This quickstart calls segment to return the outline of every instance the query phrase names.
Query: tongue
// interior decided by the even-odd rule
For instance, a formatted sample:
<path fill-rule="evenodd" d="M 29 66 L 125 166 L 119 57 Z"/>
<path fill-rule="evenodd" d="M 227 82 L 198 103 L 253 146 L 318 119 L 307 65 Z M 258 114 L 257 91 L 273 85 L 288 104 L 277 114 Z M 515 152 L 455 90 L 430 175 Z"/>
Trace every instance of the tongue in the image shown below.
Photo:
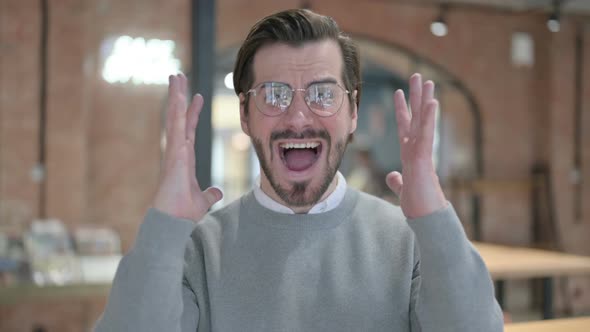
<path fill-rule="evenodd" d="M 312 149 L 290 149 L 285 151 L 285 156 L 286 164 L 289 170 L 296 171 L 300 171 L 304 170 L 308 168 L 315 162 L 316 158 L 316 152 Z"/>

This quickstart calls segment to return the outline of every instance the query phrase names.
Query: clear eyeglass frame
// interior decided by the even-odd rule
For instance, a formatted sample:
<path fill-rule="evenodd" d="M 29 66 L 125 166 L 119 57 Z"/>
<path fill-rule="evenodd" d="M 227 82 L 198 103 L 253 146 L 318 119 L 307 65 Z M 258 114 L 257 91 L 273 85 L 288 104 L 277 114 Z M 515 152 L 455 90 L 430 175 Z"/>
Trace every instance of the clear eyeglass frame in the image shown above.
<path fill-rule="evenodd" d="M 248 95 L 252 95 L 257 108 L 262 114 L 271 117 L 279 116 L 286 113 L 294 98 L 296 92 L 303 92 L 305 103 L 310 111 L 321 117 L 329 117 L 338 113 L 344 103 L 345 96 L 350 94 L 350 91 L 341 86 L 337 83 L 333 82 L 324 82 L 312 83 L 306 88 L 298 88 L 294 89 L 286 83 L 276 82 L 262 82 L 246 92 Z M 341 95 L 335 97 L 339 99 L 334 99 L 335 103 L 328 106 L 324 109 L 316 108 L 312 106 L 313 102 L 310 97 L 310 91 L 316 91 L 320 88 L 332 87 L 331 93 L 337 92 Z M 280 96 L 271 96 L 271 100 L 267 101 L 269 96 L 260 95 L 257 91 L 261 90 L 261 88 L 268 89 L 268 84 L 270 88 L 279 88 Z M 265 101 L 260 100 L 261 97 L 265 98 Z"/>

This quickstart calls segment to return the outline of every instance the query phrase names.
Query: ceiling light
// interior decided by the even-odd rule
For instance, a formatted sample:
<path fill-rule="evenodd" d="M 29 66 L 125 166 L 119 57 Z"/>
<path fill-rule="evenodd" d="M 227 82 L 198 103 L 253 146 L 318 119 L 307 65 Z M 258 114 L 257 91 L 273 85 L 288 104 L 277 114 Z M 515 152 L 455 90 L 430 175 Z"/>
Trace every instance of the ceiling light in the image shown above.
<path fill-rule="evenodd" d="M 552 13 L 548 19 L 546 23 L 548 28 L 551 32 L 559 32 L 560 30 L 560 21 L 558 15 L 555 14 L 557 13 Z"/>
<path fill-rule="evenodd" d="M 442 37 L 447 35 L 448 31 L 447 25 L 446 25 L 445 21 L 441 18 L 438 19 L 432 22 L 430 27 L 432 34 L 438 37 Z"/>
<path fill-rule="evenodd" d="M 555 33 L 560 31 L 560 1 L 558 0 L 554 0 L 553 3 L 553 11 L 550 15 L 546 23 L 548 28 L 550 31 Z"/>
<path fill-rule="evenodd" d="M 445 14 L 447 9 L 448 8 L 444 5 L 440 7 L 440 12 L 437 18 L 431 23 L 430 28 L 432 34 L 438 37 L 442 37 L 447 35 L 448 33 L 448 29 L 447 24 L 445 18 Z"/>

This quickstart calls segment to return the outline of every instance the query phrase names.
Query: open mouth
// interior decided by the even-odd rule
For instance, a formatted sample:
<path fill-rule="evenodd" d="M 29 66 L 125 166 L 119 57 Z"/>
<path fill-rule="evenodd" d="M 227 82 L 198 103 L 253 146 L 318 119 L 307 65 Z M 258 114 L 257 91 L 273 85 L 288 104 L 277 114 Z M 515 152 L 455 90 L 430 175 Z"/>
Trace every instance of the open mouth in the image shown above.
<path fill-rule="evenodd" d="M 301 172 L 306 170 L 313 166 L 318 159 L 321 153 L 322 147 L 321 143 L 317 141 L 311 142 L 288 142 L 280 143 L 279 147 L 281 159 L 287 168 L 291 171 Z"/>

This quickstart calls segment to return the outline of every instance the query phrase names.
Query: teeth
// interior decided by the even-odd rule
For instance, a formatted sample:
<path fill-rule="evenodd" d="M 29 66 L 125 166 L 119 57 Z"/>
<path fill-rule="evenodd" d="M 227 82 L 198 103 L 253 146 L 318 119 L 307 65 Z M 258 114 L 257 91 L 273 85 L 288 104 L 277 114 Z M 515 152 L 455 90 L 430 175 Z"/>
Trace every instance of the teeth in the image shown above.
<path fill-rule="evenodd" d="M 315 148 L 319 146 L 321 144 L 317 142 L 308 142 L 306 143 L 284 143 L 280 145 L 281 148 L 286 149 L 294 149 Z"/>

